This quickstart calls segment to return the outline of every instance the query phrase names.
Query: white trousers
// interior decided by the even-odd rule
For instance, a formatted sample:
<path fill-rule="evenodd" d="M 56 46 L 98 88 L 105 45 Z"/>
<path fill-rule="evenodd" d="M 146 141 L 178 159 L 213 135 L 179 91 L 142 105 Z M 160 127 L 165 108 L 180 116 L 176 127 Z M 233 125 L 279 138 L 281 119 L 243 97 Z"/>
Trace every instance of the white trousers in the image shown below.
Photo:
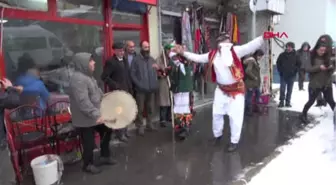
<path fill-rule="evenodd" d="M 238 143 L 240 139 L 241 132 L 243 123 L 245 106 L 245 98 L 243 94 L 236 95 L 235 98 L 229 97 L 226 95 L 217 87 L 215 91 L 215 93 L 213 105 L 213 119 L 212 123 L 213 133 L 214 137 L 218 137 L 222 136 L 224 127 L 224 115 L 228 114 L 229 118 L 231 131 L 231 143 Z"/>

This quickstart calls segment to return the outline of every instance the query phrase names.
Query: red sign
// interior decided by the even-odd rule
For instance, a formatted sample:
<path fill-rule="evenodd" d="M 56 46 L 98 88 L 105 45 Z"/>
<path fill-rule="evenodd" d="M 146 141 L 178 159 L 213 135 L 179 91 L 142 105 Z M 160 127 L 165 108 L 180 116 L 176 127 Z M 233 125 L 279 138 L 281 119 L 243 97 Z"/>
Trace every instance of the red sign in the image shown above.
<path fill-rule="evenodd" d="M 288 36 L 286 32 L 281 32 L 283 33 L 277 32 L 264 32 L 264 33 L 263 37 L 267 39 L 273 38 L 278 37 L 276 38 L 281 38 L 285 37 L 288 38 Z"/>
<path fill-rule="evenodd" d="M 132 1 L 141 2 L 142 3 L 152 5 L 157 5 L 157 0 L 129 0 Z"/>

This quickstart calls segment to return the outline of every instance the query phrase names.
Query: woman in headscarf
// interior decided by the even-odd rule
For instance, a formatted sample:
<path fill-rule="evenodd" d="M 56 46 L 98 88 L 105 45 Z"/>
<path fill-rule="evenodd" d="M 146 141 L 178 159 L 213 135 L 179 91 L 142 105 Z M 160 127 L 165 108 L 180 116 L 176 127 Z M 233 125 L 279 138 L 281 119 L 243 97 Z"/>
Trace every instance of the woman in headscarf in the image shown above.
<path fill-rule="evenodd" d="M 321 35 L 318 40 L 316 44 L 317 46 L 319 43 L 323 43 L 326 44 L 327 49 L 326 49 L 327 51 L 328 56 L 329 54 L 329 58 L 331 57 L 332 53 L 332 44 L 333 42 L 331 36 L 327 34 L 323 34 L 325 35 Z M 320 93 L 317 98 L 316 106 L 326 106 L 326 101 L 324 97 L 323 98 L 322 93 Z"/>

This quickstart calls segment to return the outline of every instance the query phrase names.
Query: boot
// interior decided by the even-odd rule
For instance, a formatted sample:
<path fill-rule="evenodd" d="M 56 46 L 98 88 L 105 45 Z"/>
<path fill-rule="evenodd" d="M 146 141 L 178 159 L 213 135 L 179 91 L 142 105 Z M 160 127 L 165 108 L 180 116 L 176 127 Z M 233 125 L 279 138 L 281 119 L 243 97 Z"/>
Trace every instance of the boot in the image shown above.
<path fill-rule="evenodd" d="M 290 102 L 286 102 L 286 105 L 285 106 L 289 108 L 292 107 L 291 103 Z"/>
<path fill-rule="evenodd" d="M 101 173 L 101 170 L 94 165 L 88 165 L 83 167 L 83 171 L 87 173 L 94 174 L 94 175 L 97 174 Z"/>
<path fill-rule="evenodd" d="M 238 144 L 230 143 L 228 146 L 227 151 L 229 152 L 233 152 L 237 150 L 238 146 Z"/>
<path fill-rule="evenodd" d="M 300 118 L 301 122 L 305 125 L 306 125 L 310 122 L 309 121 L 306 114 L 302 113 L 299 118 Z"/>
<path fill-rule="evenodd" d="M 278 108 L 283 108 L 284 106 L 284 102 L 282 101 L 281 100 L 278 106 Z"/>

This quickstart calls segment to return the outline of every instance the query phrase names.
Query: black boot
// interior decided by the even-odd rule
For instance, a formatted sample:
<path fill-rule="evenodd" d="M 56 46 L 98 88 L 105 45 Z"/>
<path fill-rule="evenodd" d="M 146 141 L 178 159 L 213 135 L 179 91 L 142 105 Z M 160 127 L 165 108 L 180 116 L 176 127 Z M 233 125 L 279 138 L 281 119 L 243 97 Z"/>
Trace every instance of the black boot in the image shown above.
<path fill-rule="evenodd" d="M 302 113 L 299 118 L 300 118 L 300 121 L 305 125 L 306 125 L 310 122 L 309 121 L 306 114 Z"/>
<path fill-rule="evenodd" d="M 284 106 L 284 102 L 282 101 L 281 100 L 278 106 L 278 108 L 283 108 Z"/>
<path fill-rule="evenodd" d="M 228 146 L 227 151 L 229 152 L 233 152 L 237 150 L 238 146 L 238 144 L 230 143 Z"/>
<path fill-rule="evenodd" d="M 285 106 L 289 108 L 292 107 L 291 103 L 290 102 L 286 102 L 286 105 Z"/>
<path fill-rule="evenodd" d="M 160 121 L 160 125 L 162 128 L 166 128 L 167 126 L 167 122 L 165 121 Z"/>

